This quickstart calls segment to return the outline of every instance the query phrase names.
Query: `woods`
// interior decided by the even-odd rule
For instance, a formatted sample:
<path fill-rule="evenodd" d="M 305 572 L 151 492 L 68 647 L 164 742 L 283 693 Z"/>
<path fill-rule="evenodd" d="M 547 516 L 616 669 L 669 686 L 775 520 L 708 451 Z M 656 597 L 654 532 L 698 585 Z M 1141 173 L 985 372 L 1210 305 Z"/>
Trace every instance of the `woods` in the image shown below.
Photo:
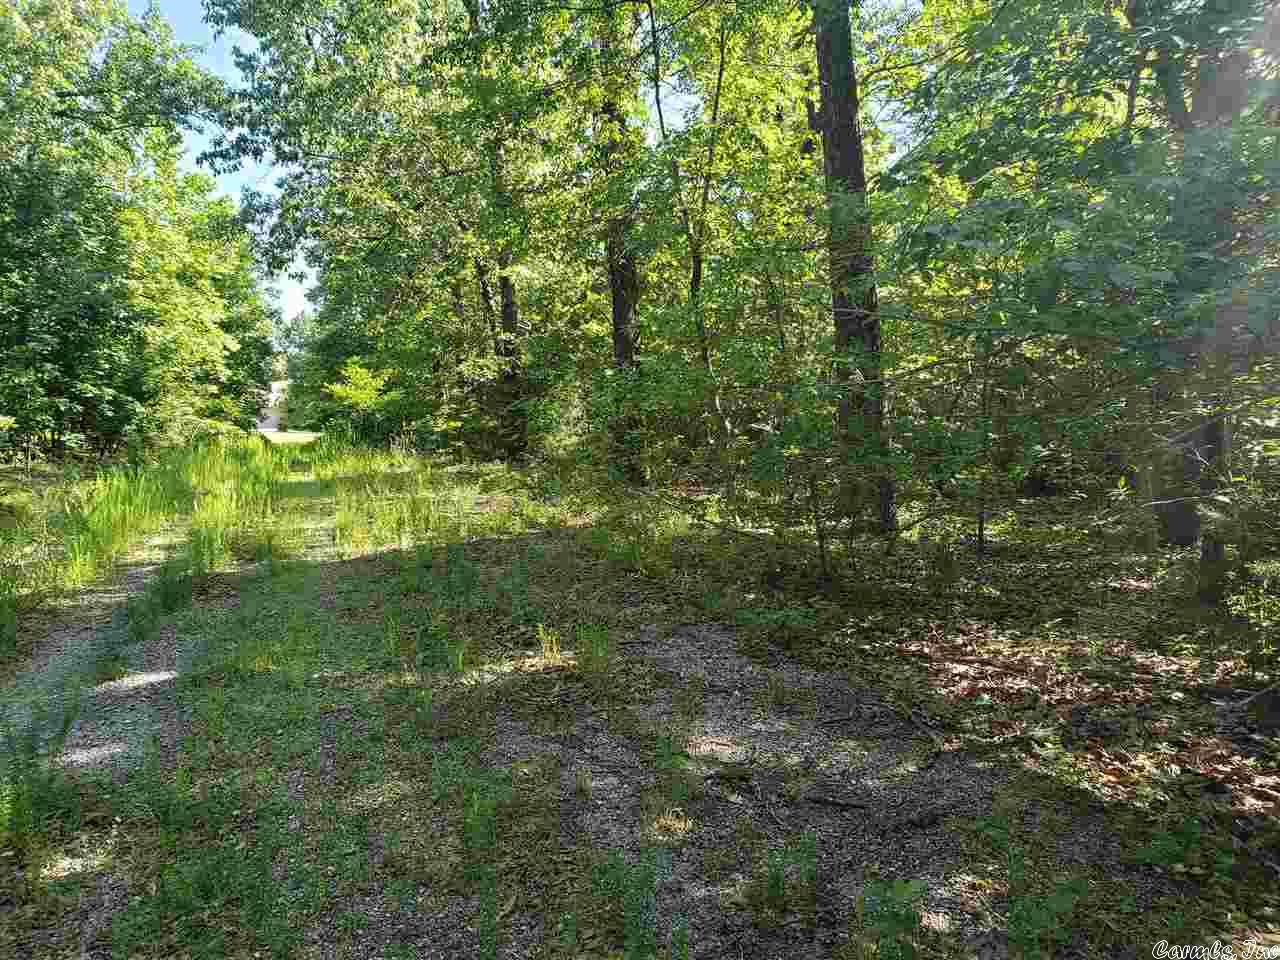
<path fill-rule="evenodd" d="M 1261 0 L 203 0 L 200 13 L 227 59 L 190 48 L 191 10 L 102 0 L 17 0 L 0 11 L 0 954 L 39 957 L 452 957 L 629 960 L 791 956 L 853 960 L 1087 960 L 1280 943 L 1280 219 L 1280 12 Z"/>
<path fill-rule="evenodd" d="M 272 312 L 265 299 L 248 237 L 234 202 L 214 197 L 211 179 L 179 170 L 182 131 L 217 112 L 222 84 L 196 68 L 158 12 L 133 20 L 114 4 L 22 3 L 0 16 L 0 74 L 6 86 L 0 109 L 0 423 L 0 455 L 61 456 L 70 453 L 104 454 L 161 437 L 189 438 L 193 430 L 252 426 L 268 377 Z"/>
<path fill-rule="evenodd" d="M 1165 543 L 1199 543 L 1201 518 L 1211 516 L 1205 567 L 1221 568 L 1248 491 L 1274 447 L 1275 295 L 1270 199 L 1275 183 L 1274 16 L 1244 1 L 1202 5 L 1079 3 L 847 6 L 613 4 L 590 10 L 513 6 L 209 4 L 212 23 L 245 29 L 259 44 L 242 62 L 249 85 L 234 92 L 216 162 L 271 152 L 288 170 L 279 199 L 255 206 L 260 243 L 282 259 L 300 245 L 319 274 L 314 310 L 292 356 L 298 422 L 518 459 L 570 454 L 634 483 L 710 483 L 741 523 L 824 541 L 949 513 L 977 523 L 1021 494 L 1049 488 L 1128 500 L 1122 515 L 1137 534 L 1151 517 Z M 1096 510 L 1079 522 L 1108 526 Z"/>

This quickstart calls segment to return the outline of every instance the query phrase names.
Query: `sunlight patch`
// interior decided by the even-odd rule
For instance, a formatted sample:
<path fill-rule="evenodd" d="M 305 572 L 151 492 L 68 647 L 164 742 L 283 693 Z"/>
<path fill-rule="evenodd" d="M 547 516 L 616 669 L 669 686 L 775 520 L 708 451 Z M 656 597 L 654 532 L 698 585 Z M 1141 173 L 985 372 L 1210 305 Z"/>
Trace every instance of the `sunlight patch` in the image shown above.
<path fill-rule="evenodd" d="M 132 673 L 118 679 L 102 684 L 99 689 L 107 689 L 116 690 L 133 689 L 174 680 L 177 676 L 176 672 L 170 671 L 155 671 L 157 672 Z"/>
<path fill-rule="evenodd" d="M 104 851 L 90 856 L 78 857 L 60 857 L 44 865 L 40 872 L 40 879 L 47 881 L 63 879 L 73 875 L 92 872 L 101 868 L 107 859 Z"/>
<path fill-rule="evenodd" d="M 408 798 L 414 794 L 415 787 L 413 783 L 401 780 L 394 780 L 373 786 L 354 795 L 348 801 L 347 806 L 354 810 L 372 811 Z"/>
<path fill-rule="evenodd" d="M 84 766 L 94 764 L 125 752 L 126 748 L 125 744 L 117 742 L 96 747 L 86 748 L 79 748 L 66 751 L 63 756 L 63 761 L 68 764 L 76 766 Z"/>

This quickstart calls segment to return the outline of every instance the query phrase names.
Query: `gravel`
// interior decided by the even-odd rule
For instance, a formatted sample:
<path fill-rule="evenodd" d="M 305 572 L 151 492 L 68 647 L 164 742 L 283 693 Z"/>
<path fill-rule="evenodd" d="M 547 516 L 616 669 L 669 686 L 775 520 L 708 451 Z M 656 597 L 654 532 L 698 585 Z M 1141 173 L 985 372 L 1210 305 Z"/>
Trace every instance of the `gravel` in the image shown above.
<path fill-rule="evenodd" d="M 163 626 L 144 642 L 130 642 L 126 609 L 127 600 L 144 592 L 158 565 L 151 562 L 132 564 L 108 587 L 95 589 L 74 606 L 63 609 L 36 641 L 30 663 L 15 676 L 0 700 L 0 722 L 23 732 L 34 722 L 42 727 L 42 740 L 52 735 L 69 714 L 75 716 L 58 758 L 61 763 L 83 769 L 101 769 L 118 776 L 142 763 L 153 742 L 158 742 L 163 753 L 172 753 L 179 734 L 175 688 L 176 676 L 196 653 L 191 643 L 179 639 L 171 626 Z M 100 663 L 109 662 L 118 679 L 98 683 L 94 680 Z"/>

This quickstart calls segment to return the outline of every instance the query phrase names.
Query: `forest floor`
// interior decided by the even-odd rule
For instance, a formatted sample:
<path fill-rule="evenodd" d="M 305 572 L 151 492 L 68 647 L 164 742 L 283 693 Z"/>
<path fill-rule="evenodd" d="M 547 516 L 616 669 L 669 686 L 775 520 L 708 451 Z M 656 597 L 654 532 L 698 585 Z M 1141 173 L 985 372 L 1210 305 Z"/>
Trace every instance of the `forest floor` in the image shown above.
<path fill-rule="evenodd" d="M 370 454 L 325 457 L 303 446 L 282 457 L 271 517 L 247 522 L 225 564 L 181 589 L 156 553 L 181 538 L 182 525 L 143 544 L 114 580 L 23 624 L 33 637 L 4 691 L 9 724 L 0 807 L 7 825 L 0 853 L 0 955 L 24 957 L 698 958 L 1149 957 L 1155 945 L 1280 944 L 1280 704 L 1272 695 L 1245 700 L 1274 681 L 1275 635 L 1246 617 L 1206 612 L 1178 601 L 1179 557 L 1097 549 L 1039 503 L 1005 522 L 984 558 L 962 548 L 942 560 L 911 543 L 865 557 L 858 580 L 835 588 L 763 554 L 761 543 L 694 526 L 643 500 L 607 508 L 548 493 L 513 471 Z"/>

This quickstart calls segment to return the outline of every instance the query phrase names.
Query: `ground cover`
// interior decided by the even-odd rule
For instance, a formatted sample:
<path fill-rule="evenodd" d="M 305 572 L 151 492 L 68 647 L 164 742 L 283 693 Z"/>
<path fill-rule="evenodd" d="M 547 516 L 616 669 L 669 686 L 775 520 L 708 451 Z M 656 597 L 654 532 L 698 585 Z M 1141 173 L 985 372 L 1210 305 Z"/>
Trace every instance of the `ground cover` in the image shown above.
<path fill-rule="evenodd" d="M 1275 700 L 1266 694 L 1275 644 L 1264 569 L 1256 606 L 1218 615 L 1181 603 L 1179 556 L 1099 549 L 1043 508 L 1003 518 L 985 557 L 955 539 L 866 552 L 857 574 L 834 586 L 760 540 L 693 523 L 658 498 L 582 499 L 511 470 L 322 445 L 280 449 L 255 442 L 191 456 L 171 474 L 190 495 L 164 517 L 170 533 L 113 599 L 37 621 L 6 694 L 0 864 L 0 951 L 16 956 L 547 957 L 1085 957 L 1149 955 L 1154 943 L 1275 942 L 1280 854 Z M 42 686 L 51 643 L 74 663 Z M 78 616 L 88 643 L 66 643 Z"/>

